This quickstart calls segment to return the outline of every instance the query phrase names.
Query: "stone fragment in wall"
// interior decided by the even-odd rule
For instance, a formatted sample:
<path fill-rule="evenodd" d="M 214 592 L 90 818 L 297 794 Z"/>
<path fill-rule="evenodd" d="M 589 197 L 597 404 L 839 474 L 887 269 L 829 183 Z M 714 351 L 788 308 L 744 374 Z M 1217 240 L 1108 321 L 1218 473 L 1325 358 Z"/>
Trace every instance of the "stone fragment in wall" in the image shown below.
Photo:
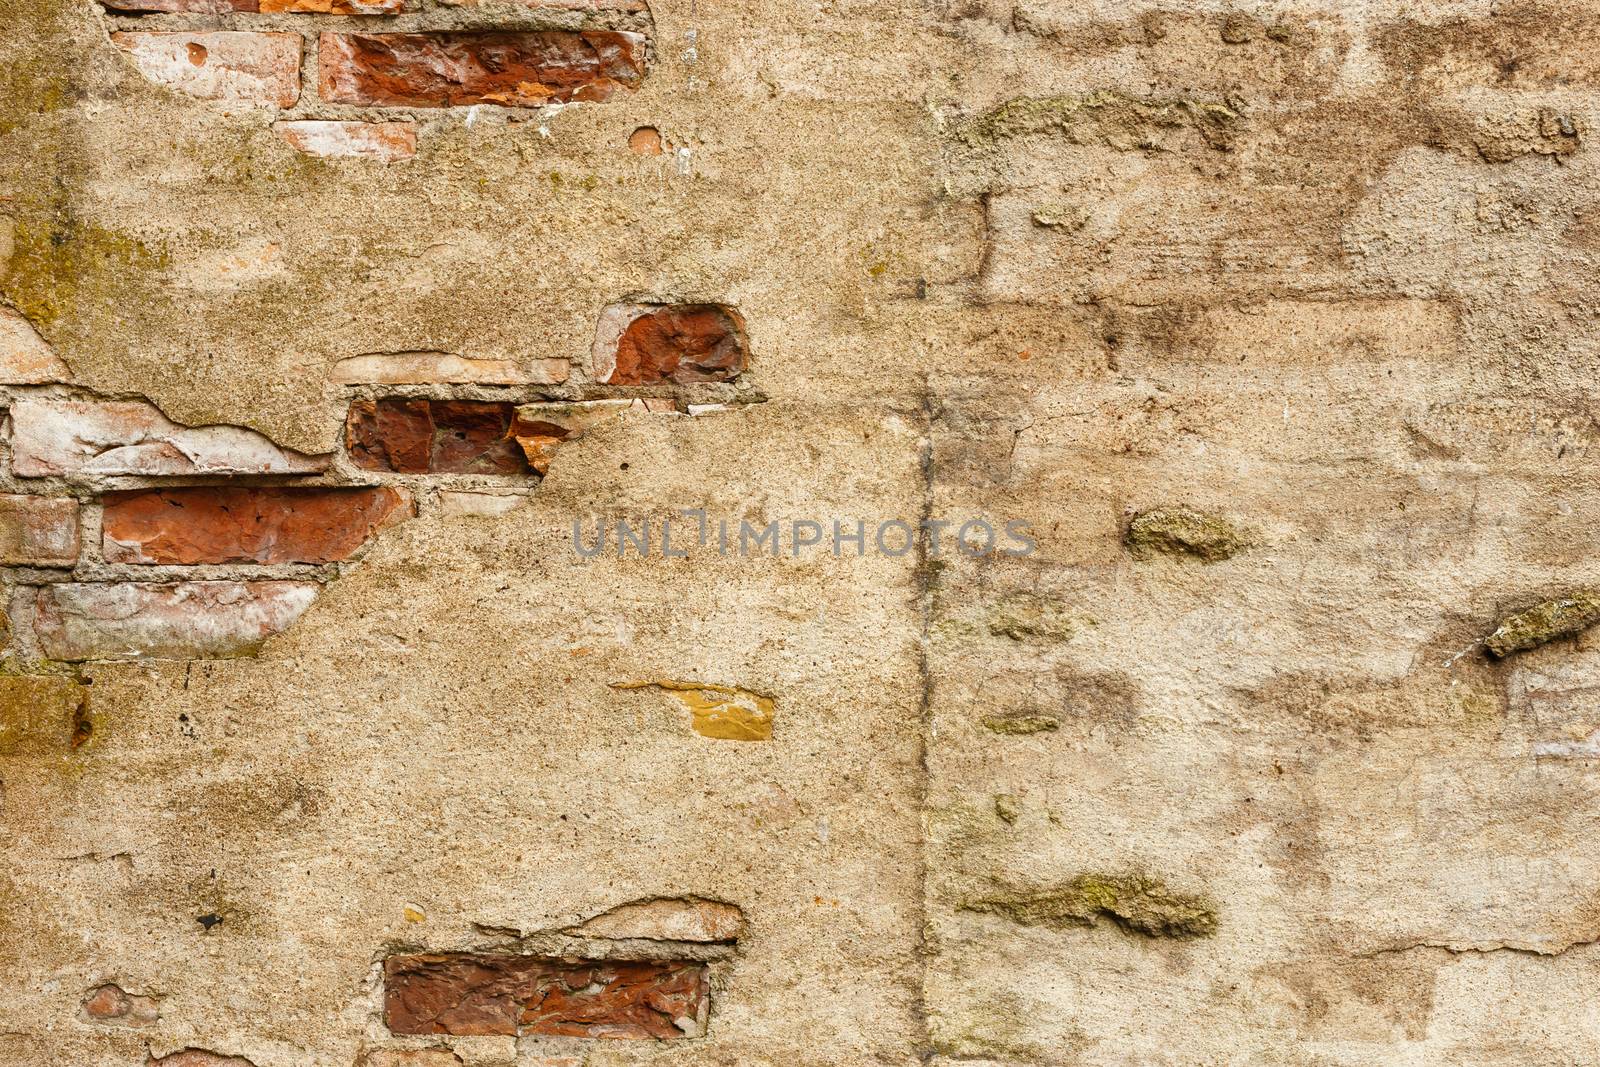
<path fill-rule="evenodd" d="M 766 741 L 772 739 L 775 704 L 774 699 L 743 688 L 676 680 L 652 680 L 613 683 L 613 688 L 625 690 L 651 688 L 663 689 L 677 699 L 691 714 L 691 725 L 695 732 L 709 738 L 744 741 Z"/>
<path fill-rule="evenodd" d="M 645 38 L 636 32 L 543 30 L 539 31 L 466 31 L 374 34 L 324 33 L 319 36 L 319 93 L 324 102 L 373 106 L 442 107 L 491 104 L 512 107 L 535 107 L 575 101 L 606 101 L 617 91 L 636 89 L 644 76 Z"/>
<path fill-rule="evenodd" d="M 153 997 L 128 993 L 114 983 L 106 983 L 90 991 L 81 1004 L 80 1019 L 93 1024 L 116 1027 L 140 1028 L 152 1025 L 160 1019 L 158 1001 Z"/>
<path fill-rule="evenodd" d="M 332 457 L 306 455 L 279 447 L 261 433 L 241 427 L 222 425 L 187 427 L 170 422 L 153 404 L 135 401 L 40 400 L 20 400 L 11 407 L 13 464 L 15 473 L 24 477 L 102 475 L 130 475 L 273 474 L 316 473 L 326 469 Z"/>
<path fill-rule="evenodd" d="M 561 384 L 570 375 L 570 363 L 561 359 L 536 359 L 526 371 L 510 360 L 468 359 L 444 352 L 416 351 L 411 352 L 372 353 L 348 357 L 337 362 L 329 373 L 329 380 L 335 384 L 355 385 L 366 384 L 392 385 L 411 384 L 478 384 L 501 385 L 534 384 Z"/>
<path fill-rule="evenodd" d="M 529 466 L 541 475 L 547 474 L 557 448 L 563 443 L 581 436 L 583 432 L 636 407 L 634 401 L 624 399 L 566 403 L 538 403 L 519 407 L 510 432 L 522 449 Z"/>
<path fill-rule="evenodd" d="M 168 583 L 63 583 L 38 588 L 33 629 L 47 658 L 64 661 L 222 658 L 254 655 L 266 639 L 291 626 L 312 603 L 321 587 L 313 582 L 275 581 L 199 581 Z"/>
<path fill-rule="evenodd" d="M 1009 825 L 1014 824 L 1021 815 L 1021 804 L 1013 794 L 998 794 L 994 796 L 993 805 L 996 816 Z"/>
<path fill-rule="evenodd" d="M 658 898 L 632 902 L 615 907 L 563 932 L 575 936 L 618 940 L 639 939 L 701 943 L 723 943 L 735 941 L 742 935 L 745 923 L 743 912 L 735 905 L 698 897 Z"/>
<path fill-rule="evenodd" d="M 391 487 L 266 487 L 214 486 L 108 492 L 103 497 L 103 551 L 106 562 L 130 564 L 328 563 L 347 559 L 381 528 L 415 514 L 409 495 Z"/>
<path fill-rule="evenodd" d="M 1077 627 L 1065 606 L 1052 599 L 1028 592 L 1017 592 L 1006 595 L 988 610 L 987 627 L 990 633 L 1017 641 L 1067 641 L 1075 634 Z"/>
<path fill-rule="evenodd" d="M 1485 646 L 1492 655 L 1499 657 L 1534 648 L 1560 638 L 1574 635 L 1600 622 L 1600 589 L 1581 589 L 1504 617 L 1485 641 Z"/>
<path fill-rule="evenodd" d="M 416 123 L 403 121 L 379 122 L 325 120 L 286 120 L 275 123 L 273 128 L 286 143 L 299 152 L 321 158 L 357 158 L 388 162 L 404 161 L 415 157 L 417 142 Z"/>
<path fill-rule="evenodd" d="M 1016 138 L 1042 135 L 1060 137 L 1073 144 L 1100 145 L 1119 151 L 1159 151 L 1174 148 L 1174 137 L 1192 129 L 1207 148 L 1224 152 L 1232 146 L 1243 116 L 1223 101 L 1207 101 L 1178 97 L 1137 97 L 1113 91 L 1102 90 L 1084 94 L 1012 98 L 978 115 L 957 130 L 957 139 L 969 148 L 982 149 Z"/>
<path fill-rule="evenodd" d="M 521 448 L 510 434 L 516 408 L 512 403 L 462 400 L 435 400 L 388 397 L 373 401 L 357 401 L 350 406 L 346 427 L 346 447 L 352 462 L 362 469 L 413 474 L 524 474 L 529 470 Z"/>
<path fill-rule="evenodd" d="M 1064 204 L 1051 204 L 1035 209 L 1031 216 L 1033 223 L 1037 226 L 1066 233 L 1076 232 L 1084 227 L 1090 219 L 1089 211 L 1081 206 Z"/>
<path fill-rule="evenodd" d="M 1158 880 L 1140 875 L 1082 874 L 1062 886 L 1048 890 L 1008 892 L 965 902 L 962 910 L 998 914 L 1024 926 L 1045 926 L 1056 929 L 1093 925 L 1104 916 L 1127 930 L 1151 937 L 1186 938 L 1208 937 L 1215 933 L 1219 921 L 1215 907 L 1202 898 L 1174 892 Z"/>
<path fill-rule="evenodd" d="M 25 317 L 9 308 L 0 305 L 0 385 L 28 385 L 71 381 L 71 371 L 38 333 Z"/>
<path fill-rule="evenodd" d="M 246 1058 L 219 1054 L 208 1050 L 193 1048 L 188 1048 L 159 1058 L 152 1057 L 149 1061 L 149 1067 L 255 1067 L 254 1063 Z"/>
<path fill-rule="evenodd" d="M 206 32 L 168 31 L 124 31 L 111 33 L 111 41 L 131 58 L 141 73 L 151 81 L 199 99 L 281 108 L 292 108 L 299 98 L 302 40 L 299 34 L 278 32 L 218 31 Z"/>
<path fill-rule="evenodd" d="M 729 381 L 739 376 L 749 364 L 749 345 L 742 317 L 734 309 L 718 304 L 619 304 L 606 307 L 599 318 L 592 353 L 592 373 L 596 381 L 614 385 L 683 384 Z"/>
<path fill-rule="evenodd" d="M 1060 727 L 1060 720 L 1053 716 L 1030 714 L 989 715 L 982 719 L 982 725 L 991 732 L 1007 735 L 1026 735 L 1058 731 Z"/>
<path fill-rule="evenodd" d="M 1479 117 L 1468 136 L 1482 158 L 1489 163 L 1503 163 L 1528 155 L 1562 158 L 1576 153 L 1580 149 L 1582 130 L 1576 118 L 1571 114 L 1548 108 L 1526 110 L 1507 116 Z"/>
<path fill-rule="evenodd" d="M 76 564 L 80 551 L 79 508 L 76 499 L 0 493 L 0 564 L 48 567 L 69 567 Z"/>
<path fill-rule="evenodd" d="M 0 678 L 0 757 L 57 754 L 67 752 L 81 745 L 89 733 L 88 716 L 89 689 L 72 678 L 59 675 L 25 675 L 3 674 Z"/>
<path fill-rule="evenodd" d="M 1135 514 L 1128 526 L 1125 539 L 1131 553 L 1137 559 L 1149 559 L 1161 554 L 1180 557 L 1192 557 L 1208 564 L 1225 560 L 1256 544 L 1252 536 L 1228 520 L 1181 505 L 1149 509 Z"/>
<path fill-rule="evenodd" d="M 709 1008 L 709 986 L 705 964 L 686 961 L 587 961 L 506 954 L 458 952 L 388 957 L 384 966 L 384 1018 L 390 1031 L 399 1035 L 519 1036 L 542 1035 L 593 1038 L 666 1039 L 703 1036 Z"/>

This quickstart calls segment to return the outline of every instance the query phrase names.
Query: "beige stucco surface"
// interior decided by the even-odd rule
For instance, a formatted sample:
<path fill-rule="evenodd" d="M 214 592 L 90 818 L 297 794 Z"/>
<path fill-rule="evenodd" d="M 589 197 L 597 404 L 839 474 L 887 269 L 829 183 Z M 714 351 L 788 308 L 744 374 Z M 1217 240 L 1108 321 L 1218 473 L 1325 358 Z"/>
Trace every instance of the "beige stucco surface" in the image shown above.
<path fill-rule="evenodd" d="M 1479 644 L 1509 612 L 1600 582 L 1597 394 L 1600 198 L 1594 151 L 1600 8 L 1592 3 L 1067 3 L 1062 0 L 653 0 L 655 61 L 638 92 L 546 112 L 420 108 L 417 157 L 400 163 L 311 159 L 288 147 L 264 110 L 191 99 L 150 83 L 109 42 L 107 17 L 82 0 L 0 0 L 0 293 L 98 395 L 148 398 L 177 423 L 245 425 L 304 453 L 335 449 L 350 394 L 328 372 L 353 355 L 412 351 L 575 370 L 549 397 L 617 395 L 583 377 L 601 309 L 624 300 L 722 301 L 744 316 L 753 360 L 739 383 L 684 394 L 728 409 L 690 417 L 631 412 L 570 444 L 519 507 L 484 516 L 440 491 L 505 487 L 469 477 L 421 487 L 416 518 L 383 531 L 292 627 L 244 659 L 81 664 L 95 732 L 80 748 L 20 747 L 0 762 L 0 1064 L 113 1067 L 195 1046 L 270 1067 L 352 1067 L 368 1050 L 433 1045 L 389 1037 L 379 1015 L 380 960 L 395 950 L 489 948 L 638 899 L 695 895 L 738 905 L 749 927 L 716 977 L 708 1035 L 672 1043 L 457 1037 L 439 1041 L 470 1065 L 810 1067 L 867 1064 L 1577 1067 L 1598 1061 L 1600 640 L 1593 631 L 1495 660 Z M 736 520 L 1026 519 L 1039 546 L 1029 557 L 834 555 L 581 559 L 570 544 L 574 519 L 666 516 L 682 508 Z M 993 896 L 1138 875 L 1204 904 L 1216 917 L 1208 937 L 1153 937 L 1110 920 L 1030 926 L 970 905 Z M 685 678 L 771 696 L 772 740 L 747 744 L 699 735 L 671 693 L 616 683 Z M 1182 504 L 1228 521 L 1249 546 L 1220 562 L 1130 552 L 1123 531 L 1134 512 Z M 160 999 L 160 1022 L 137 1030 L 85 1024 L 78 1005 L 104 981 Z M 986 717 L 1053 717 L 1042 733 L 997 733 Z M 660 129 L 663 156 L 628 150 L 638 126 Z M 532 19 L 526 9 L 485 6 L 450 18 Z"/>

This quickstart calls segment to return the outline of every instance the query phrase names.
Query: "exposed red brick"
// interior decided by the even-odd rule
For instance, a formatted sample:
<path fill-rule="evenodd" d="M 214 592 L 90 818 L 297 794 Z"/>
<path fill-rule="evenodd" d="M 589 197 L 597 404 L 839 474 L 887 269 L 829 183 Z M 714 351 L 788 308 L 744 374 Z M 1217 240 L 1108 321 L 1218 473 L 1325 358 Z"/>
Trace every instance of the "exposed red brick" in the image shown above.
<path fill-rule="evenodd" d="M 628 139 L 628 146 L 630 150 L 639 155 L 660 156 L 664 150 L 661 136 L 657 128 L 645 126 L 635 129 Z"/>
<path fill-rule="evenodd" d="M 111 41 L 131 56 L 141 72 L 151 80 L 200 99 L 232 101 L 259 106 L 293 107 L 299 97 L 302 38 L 297 34 L 277 32 L 171 32 L 113 32 Z"/>
<path fill-rule="evenodd" d="M 73 499 L 7 494 L 0 496 L 0 565 L 71 566 L 76 563 L 79 553 L 78 503 Z"/>
<path fill-rule="evenodd" d="M 64 661 L 229 657 L 254 654 L 264 640 L 288 627 L 308 608 L 321 588 L 315 583 L 287 581 L 200 581 L 172 583 L 61 583 L 39 587 L 33 624 L 46 658 Z"/>
<path fill-rule="evenodd" d="M 590 1038 L 668 1039 L 702 1034 L 708 1007 L 709 988 L 704 963 L 684 961 L 575 961 L 506 954 L 448 953 L 390 957 L 385 964 L 385 1019 L 395 1034 L 501 1035 L 536 1034 Z"/>
<path fill-rule="evenodd" d="M 389 162 L 403 161 L 415 157 L 417 141 L 416 124 L 409 122 L 380 122 L 295 120 L 277 122 L 273 128 L 291 147 L 303 153 L 322 158 L 361 158 Z"/>
<path fill-rule="evenodd" d="M 498 402 L 385 398 L 374 401 L 359 401 L 351 405 L 346 424 L 346 445 L 352 461 L 363 469 L 401 473 L 451 473 L 506 474 L 526 473 L 528 468 L 517 443 L 511 434 L 516 405 Z"/>
<path fill-rule="evenodd" d="M 738 376 L 748 364 L 748 346 L 741 317 L 729 308 L 712 304 L 663 305 L 615 305 L 601 315 L 594 350 L 595 377 L 608 384 L 637 385 L 669 382 L 682 384 L 730 380 Z"/>
<path fill-rule="evenodd" d="M 86 1021 L 102 1025 L 128 1027 L 143 1027 L 152 1025 L 160 1019 L 157 1002 L 151 997 L 127 993 L 117 985 L 108 983 L 90 992 L 81 1005 L 81 1017 Z"/>
<path fill-rule="evenodd" d="M 107 562 L 136 564 L 324 563 L 347 559 L 382 525 L 410 511 L 410 500 L 393 488 L 318 488 L 198 487 L 110 492 L 104 496 L 103 549 Z"/>
<path fill-rule="evenodd" d="M 356 34 L 322 33 L 319 46 L 319 83 L 322 100 L 338 103 L 420 107 L 484 104 L 524 107 L 569 101 L 604 101 L 619 88 L 635 89 L 643 77 L 644 39 L 638 34 L 610 31 L 553 31 Z"/>

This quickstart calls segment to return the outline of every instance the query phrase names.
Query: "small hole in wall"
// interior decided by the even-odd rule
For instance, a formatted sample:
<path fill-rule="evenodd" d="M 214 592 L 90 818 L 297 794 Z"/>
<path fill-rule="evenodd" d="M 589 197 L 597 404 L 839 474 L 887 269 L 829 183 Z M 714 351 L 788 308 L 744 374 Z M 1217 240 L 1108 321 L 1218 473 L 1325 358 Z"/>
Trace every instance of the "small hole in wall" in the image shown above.
<path fill-rule="evenodd" d="M 629 463 L 625 462 L 621 464 L 619 469 L 625 471 L 629 469 Z"/>
<path fill-rule="evenodd" d="M 655 127 L 644 126 L 636 129 L 628 138 L 628 146 L 630 150 L 640 155 L 660 156 L 663 151 L 662 140 L 659 132 Z"/>
<path fill-rule="evenodd" d="M 198 67 L 204 65 L 208 57 L 208 51 L 206 47 L 197 43 L 191 42 L 186 45 L 188 58 L 191 64 Z"/>

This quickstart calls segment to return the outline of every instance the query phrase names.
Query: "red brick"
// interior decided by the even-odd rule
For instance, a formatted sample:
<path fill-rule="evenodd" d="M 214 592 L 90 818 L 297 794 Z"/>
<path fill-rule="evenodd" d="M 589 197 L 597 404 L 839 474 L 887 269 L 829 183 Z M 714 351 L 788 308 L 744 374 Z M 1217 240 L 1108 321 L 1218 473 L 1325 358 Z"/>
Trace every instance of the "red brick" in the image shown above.
<path fill-rule="evenodd" d="M 529 470 L 517 442 L 511 435 L 516 405 L 497 402 L 385 398 L 374 401 L 359 401 L 351 405 L 346 424 L 346 445 L 352 461 L 362 469 L 416 474 L 431 473 L 518 474 Z"/>
<path fill-rule="evenodd" d="M 101 1025 L 134 1028 L 150 1026 L 160 1020 L 157 1001 L 151 997 L 127 993 L 117 985 L 108 983 L 92 990 L 82 1003 L 80 1017 L 86 1021 Z"/>
<path fill-rule="evenodd" d="M 111 492 L 104 496 L 103 549 L 107 562 L 132 564 L 325 563 L 348 559 L 379 527 L 410 512 L 410 500 L 392 488 L 305 488 L 197 487 Z"/>
<path fill-rule="evenodd" d="M 348 104 L 423 107 L 484 104 L 524 107 L 571 101 L 604 101 L 619 88 L 635 89 L 643 77 L 644 39 L 638 34 L 609 31 L 552 31 L 359 34 L 322 33 L 319 45 L 319 86 L 323 101 Z"/>
<path fill-rule="evenodd" d="M 684 961 L 579 961 L 504 954 L 449 953 L 390 957 L 385 964 L 385 1020 L 395 1034 L 509 1035 L 530 1034 L 589 1038 L 666 1039 L 702 1035 L 709 1006 L 709 988 L 704 963 Z"/>
<path fill-rule="evenodd" d="M 80 547 L 77 502 L 69 498 L 52 498 L 24 495 L 0 494 L 0 565 L 71 566 L 77 562 Z"/>
<path fill-rule="evenodd" d="M 302 40 L 298 34 L 275 32 L 148 32 L 113 32 L 111 41 L 131 56 L 141 73 L 154 82 L 201 99 L 230 101 L 259 106 L 293 107 L 299 97 Z"/>
<path fill-rule="evenodd" d="M 47 658 L 65 661 L 228 657 L 254 654 L 264 640 L 288 627 L 308 608 L 321 588 L 315 583 L 284 581 L 198 581 L 173 583 L 63 583 L 39 587 L 34 618 L 35 633 Z"/>
<path fill-rule="evenodd" d="M 594 372 L 597 380 L 610 384 L 637 385 L 667 382 L 684 384 L 730 380 L 737 377 L 748 365 L 748 345 L 741 316 L 728 307 L 712 304 L 686 304 L 678 305 L 616 305 L 606 309 L 599 321 L 594 349 Z"/>

